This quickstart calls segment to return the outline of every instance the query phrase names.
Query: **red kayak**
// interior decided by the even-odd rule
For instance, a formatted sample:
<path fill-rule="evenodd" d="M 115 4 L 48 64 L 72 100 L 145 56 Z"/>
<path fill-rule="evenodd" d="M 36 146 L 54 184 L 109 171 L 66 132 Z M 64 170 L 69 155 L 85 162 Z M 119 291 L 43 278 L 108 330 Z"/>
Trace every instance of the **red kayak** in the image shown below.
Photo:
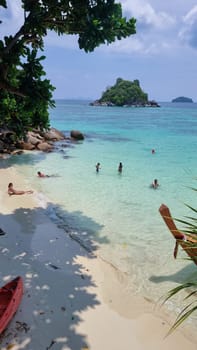
<path fill-rule="evenodd" d="M 0 334 L 4 331 L 8 324 L 10 322 L 17 310 L 21 301 L 23 293 L 23 282 L 22 277 L 18 276 L 16 278 L 0 288 Z"/>

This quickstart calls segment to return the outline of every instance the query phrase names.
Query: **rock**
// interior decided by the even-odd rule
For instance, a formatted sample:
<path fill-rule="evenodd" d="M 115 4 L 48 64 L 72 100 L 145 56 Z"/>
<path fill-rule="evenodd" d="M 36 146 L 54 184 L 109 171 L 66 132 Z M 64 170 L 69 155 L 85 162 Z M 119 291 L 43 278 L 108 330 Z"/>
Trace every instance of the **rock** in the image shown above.
<path fill-rule="evenodd" d="M 40 137 L 40 136 L 39 134 L 37 138 L 37 135 L 35 133 L 29 132 L 27 134 L 27 138 L 26 142 L 31 144 L 35 146 L 36 147 L 39 143 L 43 141 L 44 139 Z"/>
<path fill-rule="evenodd" d="M 75 139 L 76 140 L 84 140 L 84 136 L 80 131 L 76 130 L 72 130 L 70 133 L 71 138 Z"/>
<path fill-rule="evenodd" d="M 107 106 L 112 107 L 116 105 L 110 101 L 102 102 L 100 100 L 96 100 L 92 102 L 91 101 L 90 106 L 102 106 L 106 107 Z"/>
<path fill-rule="evenodd" d="M 25 141 L 20 141 L 19 143 L 18 141 L 17 147 L 24 150 L 34 150 L 36 147 L 30 143 L 24 142 Z"/>
<path fill-rule="evenodd" d="M 11 153 L 13 155 L 20 155 L 24 153 L 23 150 L 16 150 Z"/>
<path fill-rule="evenodd" d="M 0 142 L 0 152 L 3 152 L 5 148 L 5 145 L 3 141 L 1 139 Z"/>
<path fill-rule="evenodd" d="M 39 141 L 43 141 L 44 139 L 43 135 L 42 137 L 41 134 L 36 130 L 34 131 L 28 131 L 27 136 L 28 137 L 33 137 L 39 140 Z"/>
<path fill-rule="evenodd" d="M 1 129 L 0 132 L 0 138 L 3 140 L 8 140 L 6 139 L 11 140 L 12 140 L 12 139 L 14 136 L 15 135 L 13 131 Z"/>
<path fill-rule="evenodd" d="M 149 101 L 148 105 L 151 107 L 160 107 L 160 106 L 156 101 L 152 100 L 150 101 Z"/>
<path fill-rule="evenodd" d="M 52 128 L 46 132 L 43 132 L 42 134 L 46 140 L 57 141 L 59 141 L 65 139 L 65 138 L 64 134 L 57 130 L 58 129 Z"/>
<path fill-rule="evenodd" d="M 6 155 L 4 154 L 0 154 L 0 159 L 6 159 Z"/>
<path fill-rule="evenodd" d="M 37 149 L 42 151 L 44 152 L 48 152 L 52 151 L 53 147 L 53 146 L 46 142 L 42 142 L 42 143 L 37 144 Z"/>
<path fill-rule="evenodd" d="M 23 140 L 15 141 L 16 137 L 15 133 L 6 129 L 0 129 L 0 153 L 14 154 L 13 155 L 22 153 L 21 149 L 22 150 L 38 150 L 46 152 L 52 151 L 54 148 L 54 142 L 67 139 L 61 132 L 54 128 L 50 128 L 52 129 L 46 131 L 42 131 L 35 129 L 31 131 L 28 131 Z M 81 140 L 81 136 L 77 136 L 80 137 Z"/>

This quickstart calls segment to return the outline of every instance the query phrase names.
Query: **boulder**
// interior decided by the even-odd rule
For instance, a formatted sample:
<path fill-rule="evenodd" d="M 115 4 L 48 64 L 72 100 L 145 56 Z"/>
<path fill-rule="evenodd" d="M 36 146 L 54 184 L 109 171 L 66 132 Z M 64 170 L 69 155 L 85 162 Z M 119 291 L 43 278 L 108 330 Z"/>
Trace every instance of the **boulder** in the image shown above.
<path fill-rule="evenodd" d="M 39 131 L 35 130 L 36 131 L 28 131 L 27 133 L 27 137 L 34 137 L 38 139 L 40 141 L 44 140 L 43 136 L 41 136 Z"/>
<path fill-rule="evenodd" d="M 24 153 L 23 150 L 16 150 L 11 153 L 13 155 L 20 155 Z"/>
<path fill-rule="evenodd" d="M 46 140 L 57 141 L 59 141 L 65 139 L 65 138 L 64 134 L 57 130 L 58 129 L 52 128 L 51 129 L 46 132 L 45 132 L 42 134 Z"/>
<path fill-rule="evenodd" d="M 42 139 L 38 134 L 39 137 L 37 137 L 37 135 L 35 133 L 29 132 L 28 131 L 27 136 L 26 142 L 31 144 L 35 146 L 36 147 L 39 143 L 43 141 L 43 137 Z"/>
<path fill-rule="evenodd" d="M 4 152 L 5 147 L 5 143 L 1 140 L 0 141 L 0 152 Z"/>
<path fill-rule="evenodd" d="M 44 152 L 48 152 L 52 151 L 53 147 L 53 146 L 46 142 L 42 142 L 42 143 L 37 144 L 37 149 Z"/>
<path fill-rule="evenodd" d="M 63 133 L 54 128 L 51 128 L 45 132 L 37 129 L 32 130 L 27 132 L 23 140 L 15 141 L 16 137 L 15 133 L 6 129 L 0 129 L 0 153 L 16 154 L 20 154 L 20 150 L 39 150 L 44 152 L 48 152 L 54 149 L 54 144 L 56 141 L 65 140 L 66 138 Z"/>
<path fill-rule="evenodd" d="M 34 150 L 36 148 L 33 144 L 22 141 L 20 141 L 19 143 L 18 141 L 17 147 L 24 150 Z"/>
<path fill-rule="evenodd" d="M 76 130 L 72 130 L 70 133 L 71 138 L 75 139 L 76 140 L 84 140 L 84 136 L 80 131 Z"/>

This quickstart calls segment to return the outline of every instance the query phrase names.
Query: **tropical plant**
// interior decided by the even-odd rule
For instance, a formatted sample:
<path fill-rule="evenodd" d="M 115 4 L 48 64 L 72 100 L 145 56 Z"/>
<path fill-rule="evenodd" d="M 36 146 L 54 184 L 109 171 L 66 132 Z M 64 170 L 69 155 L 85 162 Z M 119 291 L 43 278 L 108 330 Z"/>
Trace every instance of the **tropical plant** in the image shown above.
<path fill-rule="evenodd" d="M 184 301 L 190 299 L 188 300 L 193 300 L 187 304 L 178 315 L 176 320 L 173 325 L 170 329 L 168 333 L 169 335 L 189 317 L 197 310 L 197 297 L 196 299 L 197 293 L 197 281 L 192 281 L 194 282 L 187 282 L 176 287 L 169 291 L 166 298 L 165 297 L 165 302 L 174 296 L 178 293 L 184 290 L 189 291 L 187 290 L 191 290 L 185 298 L 184 296 Z"/>
<path fill-rule="evenodd" d="M 54 89 L 49 80 L 42 78 L 45 74 L 41 62 L 45 57 L 44 56 L 38 57 L 38 53 L 44 50 L 44 39 L 49 31 L 54 31 L 59 35 L 70 34 L 74 34 L 78 35 L 78 40 L 79 48 L 87 52 L 92 51 L 101 44 L 108 44 L 129 36 L 135 33 L 135 24 L 136 20 L 132 18 L 128 20 L 122 16 L 122 11 L 121 4 L 115 3 L 115 0 L 44 0 L 40 1 L 28 0 L 21 0 L 21 6 L 24 12 L 24 21 L 21 27 L 15 35 L 10 35 L 0 39 L 0 127 L 6 126 L 13 130 L 19 135 L 23 134 L 29 128 L 34 127 L 47 128 L 49 124 L 48 108 L 54 106 L 54 102 L 52 99 L 52 93 Z M 7 8 L 7 0 L 0 0 L 0 7 Z"/>
<path fill-rule="evenodd" d="M 165 302 L 176 295 L 178 293 L 179 293 L 184 290 L 188 293 L 186 297 L 184 297 L 183 301 L 188 301 L 189 299 L 189 302 L 182 310 L 178 315 L 176 320 L 173 325 L 170 329 L 168 333 L 169 334 L 173 332 L 177 327 L 195 312 L 197 311 L 197 282 L 195 279 L 194 281 L 190 281 L 182 284 L 170 290 L 167 294 L 167 296 L 164 301 Z M 195 234 L 197 237 L 197 217 L 195 216 L 185 216 L 185 220 L 179 219 L 175 219 L 176 221 L 181 223 L 185 225 L 185 229 L 181 231 L 185 233 L 194 237 Z M 186 204 L 186 208 L 187 207 L 193 212 L 191 213 L 197 214 L 197 209 L 196 209 L 191 206 Z M 197 248 L 197 244 L 193 242 L 192 247 L 192 248 L 196 249 Z M 192 189 L 192 190 L 197 191 L 197 189 L 193 188 Z M 191 260 L 192 259 L 188 257 L 187 259 Z"/>

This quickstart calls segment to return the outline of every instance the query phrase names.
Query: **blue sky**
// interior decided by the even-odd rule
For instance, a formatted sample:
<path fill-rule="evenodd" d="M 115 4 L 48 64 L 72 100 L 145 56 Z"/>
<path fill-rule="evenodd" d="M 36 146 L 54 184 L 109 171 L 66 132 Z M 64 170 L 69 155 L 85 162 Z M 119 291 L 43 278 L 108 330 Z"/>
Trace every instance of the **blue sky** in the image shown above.
<path fill-rule="evenodd" d="M 86 53 L 78 48 L 77 36 L 69 36 L 59 37 L 54 33 L 50 33 L 45 40 L 45 51 L 46 59 L 44 65 L 47 76 L 55 87 L 54 98 L 80 98 L 93 100 L 99 98 L 106 87 L 114 85 L 117 78 L 131 80 L 138 79 L 143 90 L 148 94 L 149 98 L 158 101 L 169 101 L 178 96 L 192 97 L 193 101 L 197 101 L 197 5 L 196 0 L 121 0 L 123 11 L 123 15 L 137 18 L 137 33 L 128 38 L 109 45 L 102 45 L 92 53 Z M 23 16 L 19 0 L 8 0 L 8 10 L 1 10 L 0 19 L 4 21 L 1 25 L 1 38 L 5 34 L 13 34 L 21 27 Z"/>

